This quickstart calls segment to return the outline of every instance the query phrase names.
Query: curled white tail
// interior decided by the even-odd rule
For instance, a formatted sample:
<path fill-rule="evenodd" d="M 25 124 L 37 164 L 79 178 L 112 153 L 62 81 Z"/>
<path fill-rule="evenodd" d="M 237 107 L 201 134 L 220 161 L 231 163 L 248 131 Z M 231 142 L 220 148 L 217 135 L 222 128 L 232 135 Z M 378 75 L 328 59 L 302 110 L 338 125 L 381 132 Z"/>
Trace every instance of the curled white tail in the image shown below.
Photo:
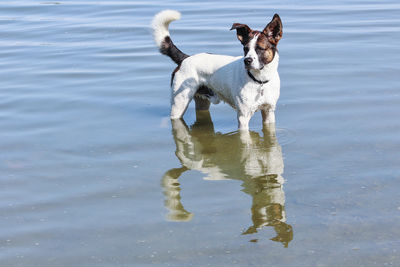
<path fill-rule="evenodd" d="M 152 22 L 153 35 L 157 46 L 160 48 L 162 47 L 162 44 L 165 39 L 165 37 L 170 36 L 168 28 L 169 24 L 173 21 L 178 20 L 180 19 L 181 15 L 178 11 L 172 10 L 164 10 L 155 15 Z"/>

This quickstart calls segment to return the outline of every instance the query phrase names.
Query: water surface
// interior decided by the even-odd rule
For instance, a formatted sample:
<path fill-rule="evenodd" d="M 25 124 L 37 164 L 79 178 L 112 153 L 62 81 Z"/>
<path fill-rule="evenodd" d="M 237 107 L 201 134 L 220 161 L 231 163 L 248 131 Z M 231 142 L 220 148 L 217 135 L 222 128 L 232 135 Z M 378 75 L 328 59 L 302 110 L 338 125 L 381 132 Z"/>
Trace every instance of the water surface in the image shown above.
<path fill-rule="evenodd" d="M 399 80 L 400 4 L 395 1 L 339 1 L 323 4 L 318 2 L 210 1 L 199 3 L 184 1 L 13 1 L 0 3 L 0 122 L 0 261 L 2 266 L 139 266 L 148 264 L 182 266 L 225 266 L 234 264 L 246 266 L 367 266 L 400 265 L 400 200 L 398 190 L 400 186 L 400 105 Z M 182 19 L 171 24 L 172 40 L 187 54 L 206 52 L 240 56 L 242 49 L 230 27 L 236 21 L 261 30 L 277 12 L 284 24 L 284 34 L 279 46 L 280 58 L 281 94 L 276 113 L 276 127 L 261 129 L 261 115 L 256 114 L 251 121 L 249 135 L 244 136 L 237 132 L 236 113 L 227 105 L 212 106 L 210 113 L 196 114 L 192 104 L 182 121 L 171 123 L 169 119 L 169 78 L 175 64 L 158 52 L 153 43 L 149 26 L 153 14 L 167 8 L 182 11 Z"/>

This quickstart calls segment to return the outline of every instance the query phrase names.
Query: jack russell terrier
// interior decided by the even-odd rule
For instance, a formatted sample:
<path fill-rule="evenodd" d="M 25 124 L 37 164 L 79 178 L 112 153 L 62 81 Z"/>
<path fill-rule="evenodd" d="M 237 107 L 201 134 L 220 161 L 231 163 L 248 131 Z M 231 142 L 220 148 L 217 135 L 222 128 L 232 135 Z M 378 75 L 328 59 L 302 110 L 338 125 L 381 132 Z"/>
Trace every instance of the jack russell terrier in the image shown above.
<path fill-rule="evenodd" d="M 275 122 L 274 112 L 280 92 L 280 80 L 278 72 L 279 55 L 277 45 L 282 36 L 282 23 L 279 15 L 275 14 L 263 31 L 257 31 L 244 24 L 234 23 L 231 30 L 236 29 L 238 39 L 243 46 L 244 56 L 235 57 L 202 53 L 189 56 L 178 49 L 171 40 L 168 27 L 172 21 L 180 19 L 180 13 L 173 10 L 164 10 L 157 14 L 152 21 L 153 32 L 155 41 L 161 53 L 170 57 L 178 66 L 172 74 L 171 84 L 172 88 L 170 119 L 178 119 L 182 118 L 190 102 L 194 98 L 197 110 L 209 110 L 210 103 L 217 104 L 222 100 L 237 110 L 238 126 L 240 130 L 248 130 L 250 119 L 256 111 L 261 110 L 264 125 Z"/>

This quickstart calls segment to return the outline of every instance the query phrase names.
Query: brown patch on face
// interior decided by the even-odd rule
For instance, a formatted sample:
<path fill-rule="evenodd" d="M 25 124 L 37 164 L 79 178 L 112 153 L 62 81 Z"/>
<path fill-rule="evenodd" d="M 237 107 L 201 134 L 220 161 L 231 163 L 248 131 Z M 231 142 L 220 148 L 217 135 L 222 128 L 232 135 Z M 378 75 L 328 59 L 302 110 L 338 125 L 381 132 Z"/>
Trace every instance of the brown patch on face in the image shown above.
<path fill-rule="evenodd" d="M 265 34 L 261 33 L 260 33 L 257 40 L 255 49 L 257 53 L 259 59 L 261 64 L 265 65 L 271 62 L 274 58 L 276 51 L 276 46 L 269 42 L 268 38 Z"/>

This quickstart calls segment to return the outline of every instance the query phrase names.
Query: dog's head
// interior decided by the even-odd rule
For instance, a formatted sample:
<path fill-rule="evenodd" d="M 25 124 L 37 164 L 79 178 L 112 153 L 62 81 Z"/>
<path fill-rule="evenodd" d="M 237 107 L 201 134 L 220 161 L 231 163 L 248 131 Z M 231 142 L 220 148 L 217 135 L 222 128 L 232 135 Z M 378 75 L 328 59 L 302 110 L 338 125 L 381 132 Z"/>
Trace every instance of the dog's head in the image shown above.
<path fill-rule="evenodd" d="M 231 30 L 236 29 L 237 33 L 237 38 L 242 44 L 244 48 L 244 63 L 246 69 L 254 69 L 261 70 L 274 59 L 275 54 L 277 50 L 277 45 L 279 41 L 282 37 L 282 23 L 280 18 L 278 14 L 275 14 L 272 19 L 264 29 L 262 32 L 253 30 L 248 26 L 244 24 L 234 23 Z"/>

